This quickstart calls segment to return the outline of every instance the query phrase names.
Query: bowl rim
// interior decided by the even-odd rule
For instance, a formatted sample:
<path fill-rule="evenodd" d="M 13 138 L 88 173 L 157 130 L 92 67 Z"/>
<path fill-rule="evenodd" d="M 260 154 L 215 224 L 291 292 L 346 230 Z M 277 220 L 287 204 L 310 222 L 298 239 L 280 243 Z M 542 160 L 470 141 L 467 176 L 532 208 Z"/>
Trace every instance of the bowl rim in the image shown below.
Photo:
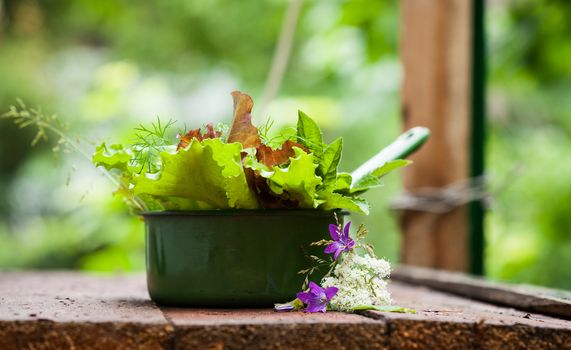
<path fill-rule="evenodd" d="M 319 217 L 331 216 L 335 214 L 345 216 L 350 215 L 349 211 L 340 209 L 330 210 L 306 209 L 225 209 L 223 210 L 200 210 L 178 211 L 153 211 L 141 212 L 136 215 L 147 218 L 148 217 L 191 216 L 214 216 L 212 217 L 227 216 L 231 217 L 234 216 L 292 216 L 321 216 Z"/>

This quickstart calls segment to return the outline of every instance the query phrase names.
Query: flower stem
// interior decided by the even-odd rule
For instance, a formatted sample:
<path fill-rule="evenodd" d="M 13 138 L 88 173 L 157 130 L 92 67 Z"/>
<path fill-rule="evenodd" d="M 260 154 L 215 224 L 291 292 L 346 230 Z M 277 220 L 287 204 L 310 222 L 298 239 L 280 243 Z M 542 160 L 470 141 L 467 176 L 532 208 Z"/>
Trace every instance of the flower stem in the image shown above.
<path fill-rule="evenodd" d="M 91 158 L 87 152 L 76 142 L 65 134 L 63 131 L 49 123 L 37 119 L 36 124 L 50 130 L 57 135 L 80 154 L 84 158 L 89 161 L 91 161 Z M 107 179 L 111 181 L 115 186 L 128 191 L 124 184 L 121 183 L 112 173 L 105 169 L 100 167 L 96 167 L 105 175 Z M 139 210 L 144 211 L 146 210 L 146 206 L 142 200 L 138 196 L 134 195 L 132 197 L 133 202 Z"/>

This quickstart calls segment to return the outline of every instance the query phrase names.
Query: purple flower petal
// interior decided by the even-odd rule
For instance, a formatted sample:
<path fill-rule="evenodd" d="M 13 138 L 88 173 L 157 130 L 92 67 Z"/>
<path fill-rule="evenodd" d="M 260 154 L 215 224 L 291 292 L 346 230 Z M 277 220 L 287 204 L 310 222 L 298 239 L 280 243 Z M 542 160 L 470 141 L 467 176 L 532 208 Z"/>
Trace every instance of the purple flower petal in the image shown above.
<path fill-rule="evenodd" d="M 339 249 L 341 248 L 341 246 L 339 242 L 334 242 L 330 244 L 325 248 L 324 253 L 328 254 L 332 254 L 333 253 Z"/>
<path fill-rule="evenodd" d="M 340 246 L 335 252 L 334 255 L 334 260 L 338 260 L 337 259 L 339 255 L 343 250 Z"/>
<path fill-rule="evenodd" d="M 314 282 L 310 281 L 308 286 L 309 286 L 310 293 L 311 293 L 314 295 L 318 295 L 323 292 L 323 288 L 322 288 Z"/>
<path fill-rule="evenodd" d="M 334 297 L 338 290 L 338 288 L 334 287 L 329 287 L 325 289 L 313 282 L 309 282 L 309 291 L 297 293 L 298 299 L 302 301 L 306 306 L 305 312 L 326 312 L 326 308 L 329 301 Z"/>
<path fill-rule="evenodd" d="M 338 241 L 339 239 L 339 235 L 340 231 L 338 227 L 338 226 L 331 224 L 329 226 L 329 230 L 330 236 L 334 241 Z"/>
<path fill-rule="evenodd" d="M 325 289 L 324 292 L 327 298 L 327 300 L 331 300 L 337 293 L 339 288 L 332 286 Z"/>
<path fill-rule="evenodd" d="M 344 230 L 344 235 L 343 235 L 345 239 L 349 238 L 349 234 L 351 221 L 350 221 L 345 225 Z"/>
<path fill-rule="evenodd" d="M 308 304 L 312 298 L 313 296 L 314 295 L 310 292 L 300 292 L 296 294 L 297 298 L 301 300 L 303 303 Z"/>
<path fill-rule="evenodd" d="M 326 301 L 325 303 L 321 303 L 308 305 L 308 306 L 305 311 L 308 312 L 312 313 L 319 312 L 326 312 Z"/>
<path fill-rule="evenodd" d="M 346 245 L 346 249 L 345 247 L 346 251 L 347 251 L 351 250 L 354 246 L 355 245 L 355 241 L 353 239 L 349 238 L 349 240 L 347 244 Z"/>

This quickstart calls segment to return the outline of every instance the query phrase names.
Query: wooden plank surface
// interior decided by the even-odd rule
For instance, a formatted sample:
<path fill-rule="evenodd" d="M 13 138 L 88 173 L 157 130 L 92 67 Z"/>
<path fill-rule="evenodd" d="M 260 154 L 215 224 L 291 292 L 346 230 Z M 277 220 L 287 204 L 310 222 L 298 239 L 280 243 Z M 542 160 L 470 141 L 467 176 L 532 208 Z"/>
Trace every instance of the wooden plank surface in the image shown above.
<path fill-rule="evenodd" d="M 170 340 L 173 328 L 164 317 L 162 313 L 148 298 L 144 276 L 95 276 L 78 273 L 56 272 L 41 273 L 25 272 L 0 273 L 0 350 L 21 349 L 164 349 Z"/>
<path fill-rule="evenodd" d="M 187 348 L 200 349 L 359 349 L 560 349 L 571 349 L 571 321 L 470 300 L 426 288 L 395 282 L 390 285 L 395 304 L 416 309 L 416 314 L 365 312 L 361 314 L 330 313 L 324 314 L 309 314 L 301 312 L 278 313 L 269 309 L 247 310 L 157 308 L 148 298 L 143 275 L 117 276 L 96 276 L 77 273 L 49 273 L 0 273 L 0 349 L 183 349 Z"/>
<path fill-rule="evenodd" d="M 276 312 L 270 309 L 241 309 L 229 310 L 195 309 L 180 309 L 170 308 L 165 310 L 166 317 L 172 321 L 177 331 L 176 349 L 301 349 L 387 349 L 387 327 L 385 322 L 359 315 L 334 312 L 312 314 L 301 312 Z"/>
<path fill-rule="evenodd" d="M 551 315 L 571 320 L 571 292 L 525 285 L 512 285 L 490 281 L 457 273 L 405 266 L 400 266 L 391 274 L 394 280 L 416 285 L 429 287 L 433 289 L 456 294 L 465 297 L 513 307 L 524 310 Z"/>
<path fill-rule="evenodd" d="M 394 281 L 390 289 L 396 304 L 402 305 L 417 310 L 417 314 L 383 313 L 368 311 L 368 315 L 386 321 L 390 330 L 389 349 L 500 349 L 504 350 L 519 349 L 571 349 L 571 322 L 556 318 L 476 301 L 422 287 L 401 283 Z"/>
<path fill-rule="evenodd" d="M 401 0 L 401 53 L 404 71 L 404 79 L 402 91 L 402 117 L 405 130 L 415 126 L 425 126 L 431 130 L 432 136 L 425 146 L 411 158 L 416 163 L 403 171 L 405 190 L 413 193 L 421 189 L 437 189 L 468 178 L 470 162 L 469 154 L 471 114 L 471 29 L 472 1 L 462 0 Z M 410 210 L 404 211 L 400 220 L 403 233 L 402 261 L 406 264 L 460 271 L 468 271 L 470 262 L 468 209 L 463 206 L 446 213 L 437 214 Z"/>

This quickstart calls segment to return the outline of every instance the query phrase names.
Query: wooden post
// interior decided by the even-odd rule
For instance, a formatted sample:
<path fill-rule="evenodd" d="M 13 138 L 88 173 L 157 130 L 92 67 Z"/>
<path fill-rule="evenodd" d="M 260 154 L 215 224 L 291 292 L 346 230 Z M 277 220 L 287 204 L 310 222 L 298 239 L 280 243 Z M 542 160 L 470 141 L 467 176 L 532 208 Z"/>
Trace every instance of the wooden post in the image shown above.
<path fill-rule="evenodd" d="M 437 189 L 468 178 L 470 173 L 470 156 L 472 96 L 472 26 L 473 2 L 468 0 L 401 0 L 401 52 L 404 68 L 404 83 L 402 93 L 402 114 L 405 129 L 415 126 L 426 126 L 431 130 L 432 136 L 425 146 L 412 158 L 415 164 L 404 171 L 404 189 L 411 192 L 423 188 Z M 407 264 L 459 271 L 468 271 L 470 267 L 469 208 L 463 206 L 444 214 L 437 214 L 415 211 L 405 211 L 401 218 L 401 225 L 404 236 L 403 242 L 402 261 Z"/>

